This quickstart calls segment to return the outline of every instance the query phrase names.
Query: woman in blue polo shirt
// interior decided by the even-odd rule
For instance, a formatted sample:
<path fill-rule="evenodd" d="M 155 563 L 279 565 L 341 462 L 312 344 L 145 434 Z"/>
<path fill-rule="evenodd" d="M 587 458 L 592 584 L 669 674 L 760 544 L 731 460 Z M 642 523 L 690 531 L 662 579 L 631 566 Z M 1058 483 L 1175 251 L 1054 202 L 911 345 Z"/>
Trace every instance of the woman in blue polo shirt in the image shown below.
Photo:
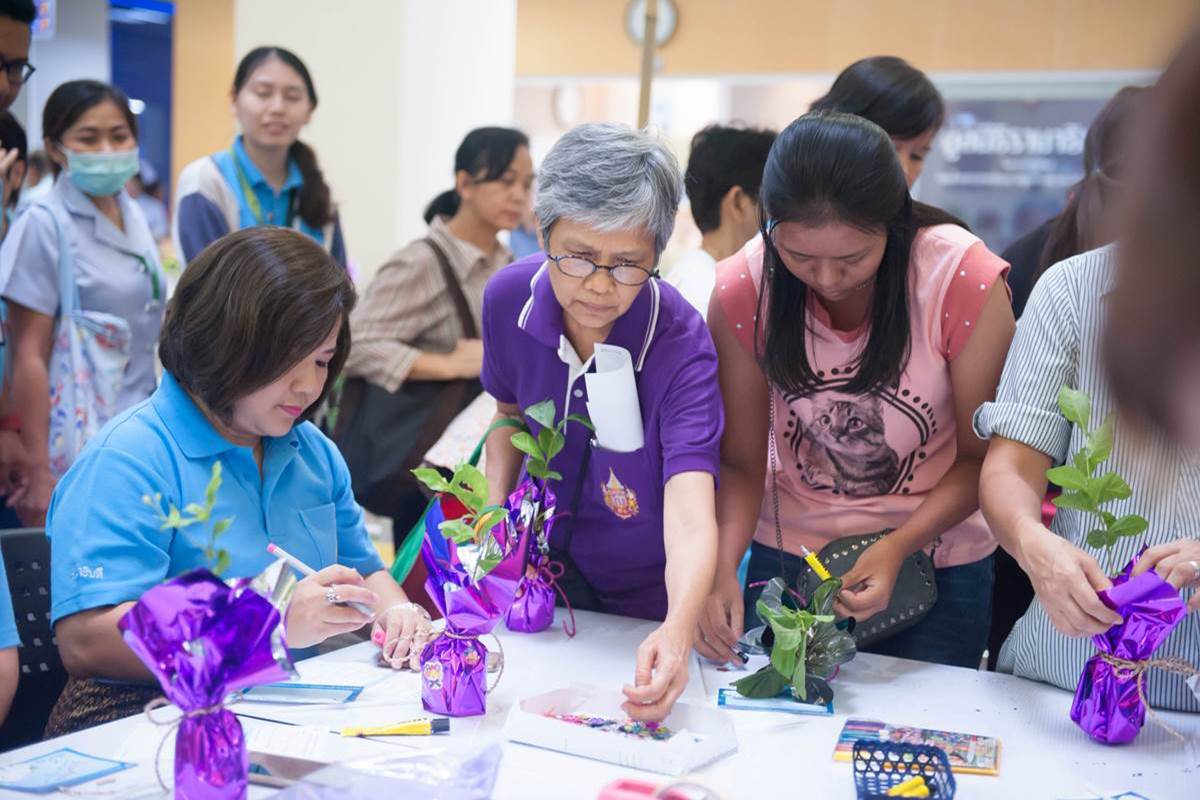
<path fill-rule="evenodd" d="M 161 494 L 163 501 L 181 508 L 203 497 L 214 462 L 221 462 L 224 478 L 212 517 L 233 519 L 219 543 L 233 558 L 224 577 L 252 576 L 269 565 L 268 544 L 275 543 L 320 572 L 300 581 L 286 617 L 288 644 L 303 649 L 376 620 L 375 638 L 395 666 L 402 665 L 428 634 L 428 617 L 404 597 L 370 543 L 345 465 L 335 446 L 305 418 L 321 402 L 343 364 L 350 345 L 348 318 L 356 297 L 350 279 L 321 248 L 300 233 L 280 228 L 259 228 L 229 234 L 205 250 L 185 272 L 168 307 L 159 352 L 166 374 L 153 396 L 113 420 L 94 439 L 59 484 L 51 504 L 47 531 L 52 547 L 52 617 L 62 658 L 71 678 L 51 718 L 47 733 L 59 734 L 138 710 L 158 688 L 144 686 L 149 673 L 123 642 L 116 623 L 143 592 L 163 580 L 208 564 L 203 552 L 207 532 L 165 532 L 144 497 Z M 367 603 L 375 612 L 367 617 L 340 601 Z"/>
<path fill-rule="evenodd" d="M 343 268 L 348 261 L 337 212 L 313 150 L 299 139 L 300 132 L 309 122 L 318 102 L 314 82 L 304 63 L 293 53 L 281 47 L 258 47 L 247 54 L 238 65 L 232 89 L 232 101 L 241 132 L 229 148 L 191 163 L 182 170 L 176 189 L 177 205 L 173 220 L 173 237 L 177 254 L 186 263 L 192 261 L 203 248 L 230 231 L 263 224 L 296 228 L 323 245 Z"/>
<path fill-rule="evenodd" d="M 564 519 L 553 528 L 550 557 L 566 567 L 561 584 L 573 606 L 662 621 L 637 650 L 635 681 L 625 688 L 627 713 L 638 719 L 663 719 L 686 685 L 694 626 L 713 576 L 716 551 L 715 489 L 723 415 L 717 381 L 715 349 L 702 316 L 673 288 L 655 279 L 658 259 L 672 231 L 683 183 L 675 157 L 653 137 L 618 124 L 583 124 L 562 137 L 549 152 L 541 169 L 535 212 L 548 255 L 527 258 L 498 273 L 487 285 L 483 306 L 483 385 L 499 404 L 499 416 L 518 417 L 533 404 L 552 398 L 559 414 L 587 415 L 596 427 L 594 440 L 584 427 L 572 423 L 553 468 L 563 476 L 554 487 Z M 487 443 L 489 492 L 496 501 L 513 490 L 523 461 L 502 428 Z M 525 419 L 536 434 L 538 423 Z"/>

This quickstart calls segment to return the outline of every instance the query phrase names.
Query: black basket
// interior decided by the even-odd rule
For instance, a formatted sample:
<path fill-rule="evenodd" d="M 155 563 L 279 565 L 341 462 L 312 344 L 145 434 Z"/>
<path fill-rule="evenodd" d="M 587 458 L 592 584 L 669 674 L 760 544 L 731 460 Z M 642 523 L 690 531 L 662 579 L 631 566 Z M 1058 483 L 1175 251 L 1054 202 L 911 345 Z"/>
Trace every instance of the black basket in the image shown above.
<path fill-rule="evenodd" d="M 887 793 L 890 788 L 918 775 L 923 777 L 930 792 L 928 800 L 949 800 L 955 796 L 956 784 L 946 752 L 936 746 L 878 742 L 859 740 L 854 743 L 852 765 L 858 800 L 888 800 Z"/>

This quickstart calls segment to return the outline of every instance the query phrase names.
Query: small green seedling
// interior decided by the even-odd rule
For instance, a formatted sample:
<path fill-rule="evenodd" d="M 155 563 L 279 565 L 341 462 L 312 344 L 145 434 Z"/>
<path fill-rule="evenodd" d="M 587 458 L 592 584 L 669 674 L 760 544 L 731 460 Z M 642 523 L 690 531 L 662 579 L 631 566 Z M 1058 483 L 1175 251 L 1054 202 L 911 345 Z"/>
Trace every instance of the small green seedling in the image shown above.
<path fill-rule="evenodd" d="M 222 467 L 220 461 L 215 461 L 212 468 L 211 477 L 206 489 L 204 504 L 189 503 L 182 512 L 176 506 L 168 504 L 166 512 L 163 511 L 163 499 L 161 493 L 143 496 L 143 502 L 154 509 L 160 523 L 160 530 L 182 530 L 196 524 L 212 522 L 209 539 L 204 549 L 204 556 L 212 566 L 212 572 L 219 577 L 228 569 L 231 559 L 229 552 L 222 548 L 217 547 L 217 540 L 231 525 L 233 518 L 211 519 L 218 493 L 222 483 Z"/>

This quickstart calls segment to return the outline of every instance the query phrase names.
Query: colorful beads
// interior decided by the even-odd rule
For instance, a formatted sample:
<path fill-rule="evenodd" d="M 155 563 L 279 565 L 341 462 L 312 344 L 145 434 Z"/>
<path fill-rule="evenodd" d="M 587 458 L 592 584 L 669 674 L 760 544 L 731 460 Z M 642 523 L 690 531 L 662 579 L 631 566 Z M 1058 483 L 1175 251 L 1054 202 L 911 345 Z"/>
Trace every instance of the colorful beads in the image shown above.
<path fill-rule="evenodd" d="M 654 722 L 642 722 L 631 720 L 618 721 L 613 719 L 585 714 L 564 714 L 546 713 L 547 717 L 569 723 L 579 725 L 597 730 L 622 734 L 636 738 L 659 741 L 666 741 L 676 734 L 674 730 Z"/>

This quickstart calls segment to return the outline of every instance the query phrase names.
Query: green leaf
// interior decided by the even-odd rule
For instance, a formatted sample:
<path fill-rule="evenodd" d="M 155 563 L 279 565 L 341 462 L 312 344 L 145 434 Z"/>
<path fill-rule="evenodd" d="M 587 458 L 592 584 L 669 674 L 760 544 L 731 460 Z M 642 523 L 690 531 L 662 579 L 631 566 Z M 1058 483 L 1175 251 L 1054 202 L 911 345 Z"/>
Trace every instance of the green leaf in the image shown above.
<path fill-rule="evenodd" d="M 1086 537 L 1087 544 L 1091 547 L 1097 549 L 1105 549 L 1108 545 L 1107 530 L 1097 529 L 1089 532 Z"/>
<path fill-rule="evenodd" d="M 538 443 L 530 433 L 522 431 L 513 435 L 511 439 L 513 445 L 516 449 L 534 459 L 541 461 L 546 460 L 543 450 L 539 447 Z"/>
<path fill-rule="evenodd" d="M 491 531 L 494 527 L 502 522 L 507 517 L 507 512 L 502 509 L 494 509 L 482 515 L 478 518 L 479 526 L 480 531 Z"/>
<path fill-rule="evenodd" d="M 1090 468 L 1088 472 L 1092 472 L 1111 455 L 1114 439 L 1114 423 L 1111 413 L 1099 428 L 1088 435 L 1085 447 Z"/>
<path fill-rule="evenodd" d="M 576 414 L 571 414 L 566 417 L 564 421 L 573 421 L 583 426 L 590 431 L 595 432 L 595 427 L 589 418 Z"/>
<path fill-rule="evenodd" d="M 449 491 L 450 487 L 449 483 L 439 470 L 431 468 L 418 468 L 411 471 L 414 477 L 432 491 L 436 493 L 445 493 Z"/>
<path fill-rule="evenodd" d="M 213 463 L 210 480 L 206 488 L 205 497 L 205 503 L 211 509 L 215 504 L 217 494 L 222 482 L 222 463 L 218 460 Z"/>
<path fill-rule="evenodd" d="M 548 468 L 544 461 L 532 459 L 526 463 L 526 470 L 529 475 L 535 478 L 545 480 L 548 472 Z"/>
<path fill-rule="evenodd" d="M 215 575 L 220 576 L 229 568 L 231 561 L 231 557 L 229 551 L 222 549 L 217 551 L 216 560 L 213 570 Z"/>
<path fill-rule="evenodd" d="M 477 468 L 469 464 L 459 464 L 450 482 L 450 491 L 471 513 L 475 514 L 487 503 L 487 480 L 485 475 Z"/>
<path fill-rule="evenodd" d="M 212 538 L 215 539 L 224 533 L 229 528 L 233 521 L 233 518 L 224 518 L 214 522 Z"/>
<path fill-rule="evenodd" d="M 548 399 L 524 409 L 525 415 L 532 419 L 544 428 L 553 428 L 555 424 L 555 420 L 556 408 L 553 400 Z"/>
<path fill-rule="evenodd" d="M 807 689 L 806 680 L 807 664 L 804 652 L 798 652 L 796 660 L 795 667 L 791 680 L 792 686 L 798 697 L 803 700 L 807 700 Z M 801 651 L 805 650 L 802 644 Z"/>
<path fill-rule="evenodd" d="M 1046 473 L 1046 477 L 1054 484 L 1068 490 L 1084 491 L 1088 484 L 1089 476 L 1074 466 L 1065 465 L 1050 469 Z"/>
<path fill-rule="evenodd" d="M 553 457 L 550 452 L 555 434 L 555 429 L 551 428 L 543 428 L 539 433 L 537 437 L 537 445 L 548 462 Z"/>
<path fill-rule="evenodd" d="M 1109 529 L 1108 533 L 1114 542 L 1116 538 L 1121 537 L 1135 536 L 1145 532 L 1148 528 L 1149 524 L 1146 519 L 1138 515 L 1126 515 L 1117 520 Z"/>
<path fill-rule="evenodd" d="M 475 531 L 471 526 L 465 523 L 460 519 L 442 521 L 438 528 L 445 538 L 452 540 L 457 544 L 462 544 L 473 541 L 475 537 Z"/>
<path fill-rule="evenodd" d="M 1094 504 L 1091 499 L 1082 493 L 1078 492 L 1065 492 L 1053 500 L 1053 504 L 1058 508 L 1063 509 L 1072 509 L 1087 512 L 1094 512 Z"/>
<path fill-rule="evenodd" d="M 824 615 L 831 613 L 834 602 L 838 593 L 842 587 L 842 582 L 840 578 L 834 577 L 822 582 L 813 593 L 809 608 L 815 613 Z"/>
<path fill-rule="evenodd" d="M 1115 523 L 1117 519 L 1115 515 L 1107 511 L 1101 510 L 1099 513 L 1105 524 L 1106 528 L 1111 528 Z"/>
<path fill-rule="evenodd" d="M 1064 385 L 1060 390 L 1057 397 L 1057 403 L 1065 418 L 1080 428 L 1086 429 L 1090 426 L 1091 408 L 1091 402 L 1089 397 L 1086 393 L 1078 391 Z"/>
<path fill-rule="evenodd" d="M 561 481 L 563 479 L 563 475 L 556 471 L 551 470 L 547 470 L 544 476 L 545 479 L 550 480 L 557 480 Z"/>
<path fill-rule="evenodd" d="M 1073 464 L 1084 474 L 1091 475 L 1092 470 L 1088 462 L 1087 454 L 1085 450 L 1081 449 L 1073 455 Z"/>
<path fill-rule="evenodd" d="M 783 675 L 791 676 L 794 672 L 796 668 L 797 653 L 795 647 L 789 647 L 780 642 L 777 635 L 776 641 L 771 650 L 770 662 L 773 667 Z"/>
<path fill-rule="evenodd" d="M 788 681 L 771 666 L 767 665 L 756 672 L 740 679 L 733 683 L 734 688 L 742 695 L 749 698 L 770 698 L 778 696 L 788 686 Z"/>
<path fill-rule="evenodd" d="M 545 449 L 547 461 L 551 461 L 561 452 L 565 445 L 565 437 L 560 433 L 555 432 L 551 438 L 549 446 Z"/>
<path fill-rule="evenodd" d="M 1097 506 L 1111 501 L 1128 499 L 1132 494 L 1132 490 L 1124 479 L 1115 472 L 1109 472 L 1096 479 Z"/>
<path fill-rule="evenodd" d="M 197 522 L 207 522 L 211 513 L 211 508 L 194 503 L 186 505 L 185 512 L 193 516 Z"/>

